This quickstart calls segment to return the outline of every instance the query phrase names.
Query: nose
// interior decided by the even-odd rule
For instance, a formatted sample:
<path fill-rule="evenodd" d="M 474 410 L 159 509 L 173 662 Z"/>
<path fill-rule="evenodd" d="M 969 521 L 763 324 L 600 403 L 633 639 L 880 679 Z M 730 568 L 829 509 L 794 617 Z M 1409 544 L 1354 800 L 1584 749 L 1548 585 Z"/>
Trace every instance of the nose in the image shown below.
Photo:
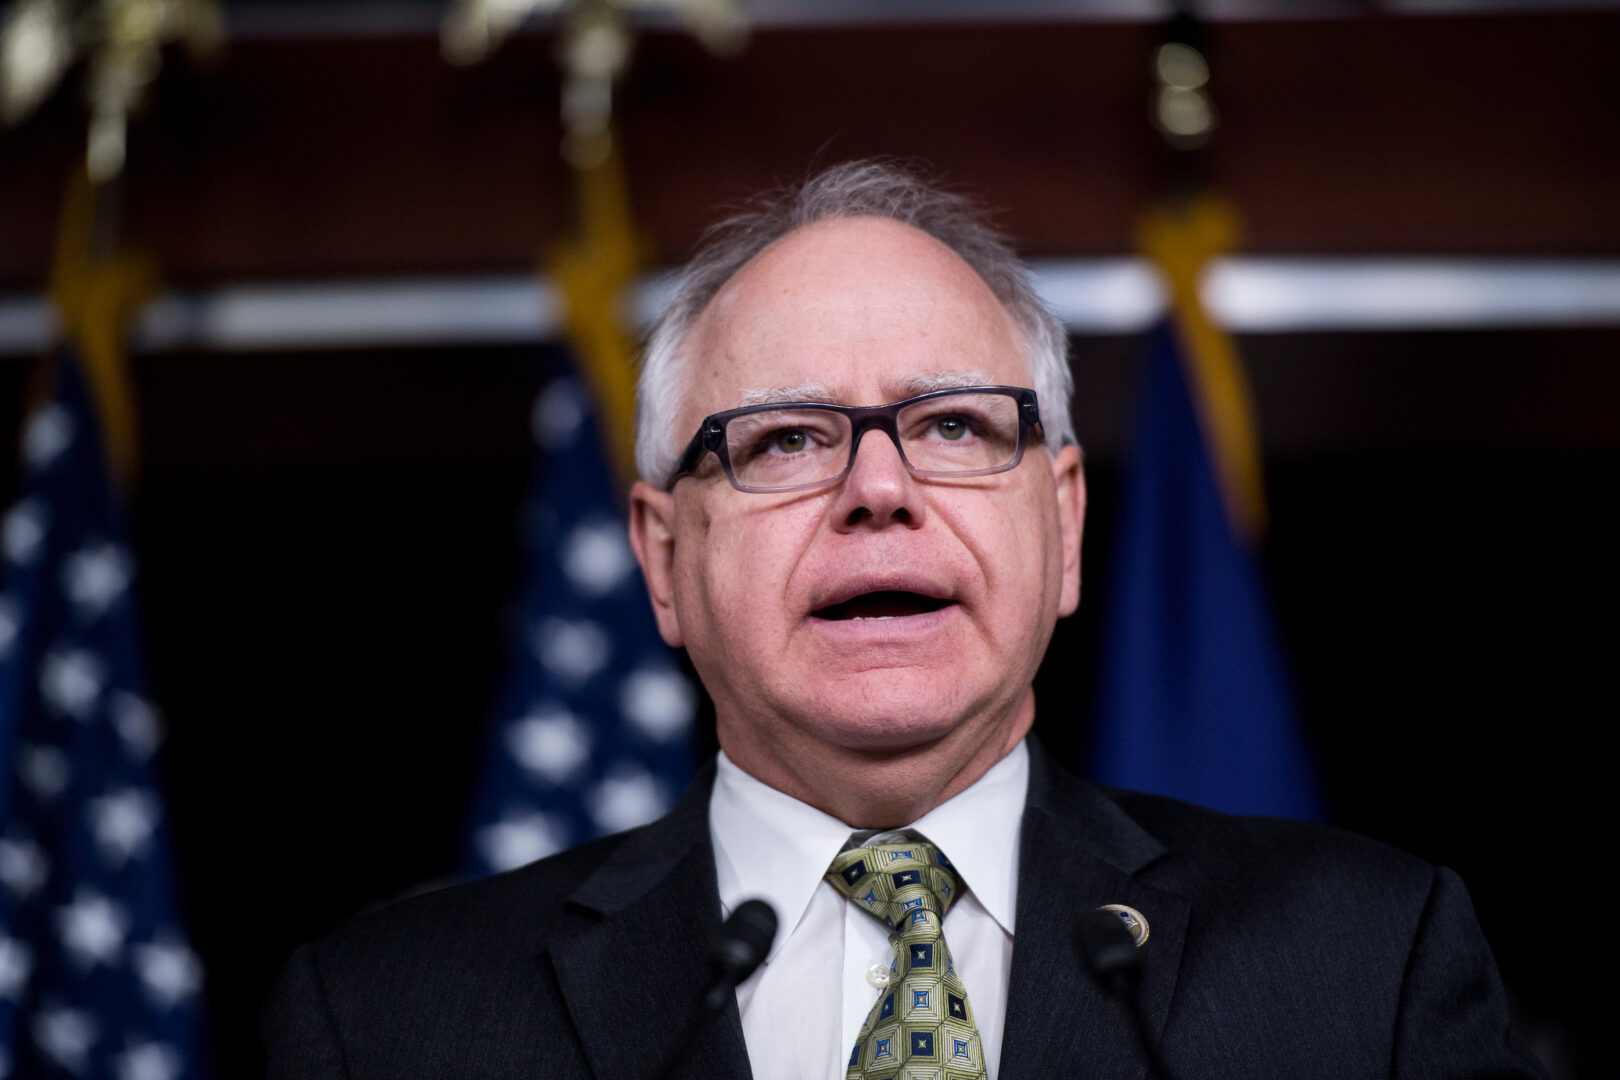
<path fill-rule="evenodd" d="M 897 525 L 913 528 L 922 527 L 925 513 L 920 484 L 907 467 L 894 441 L 883 431 L 874 429 L 866 431 L 861 439 L 849 472 L 839 487 L 834 513 L 842 529 L 885 528 Z"/>

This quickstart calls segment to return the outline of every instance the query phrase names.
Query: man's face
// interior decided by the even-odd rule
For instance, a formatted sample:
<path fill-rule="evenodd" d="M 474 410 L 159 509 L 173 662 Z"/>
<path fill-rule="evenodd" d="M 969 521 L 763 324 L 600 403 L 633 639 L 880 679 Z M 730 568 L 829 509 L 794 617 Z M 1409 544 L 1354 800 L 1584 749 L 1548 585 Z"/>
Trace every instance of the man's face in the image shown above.
<path fill-rule="evenodd" d="M 958 480 L 913 478 L 890 440 L 874 429 L 862 439 L 853 469 L 840 483 L 806 492 L 750 494 L 732 488 L 712 454 L 667 496 L 638 484 L 633 529 L 665 640 L 685 646 L 716 704 L 720 741 L 732 757 L 905 750 L 949 737 L 988 736 L 1029 706 L 1030 684 L 1057 617 L 1077 606 L 1083 491 L 1074 447 L 1052 458 L 1032 434 L 1021 466 L 1002 474 Z M 886 404 L 948 380 L 1030 386 L 1022 337 L 980 278 L 950 250 L 918 230 L 885 219 L 857 218 L 818 223 L 792 233 L 761 253 L 728 283 L 696 322 L 684 346 L 685 395 L 674 433 L 683 443 L 706 415 L 751 401 L 810 397 L 853 405 Z"/>

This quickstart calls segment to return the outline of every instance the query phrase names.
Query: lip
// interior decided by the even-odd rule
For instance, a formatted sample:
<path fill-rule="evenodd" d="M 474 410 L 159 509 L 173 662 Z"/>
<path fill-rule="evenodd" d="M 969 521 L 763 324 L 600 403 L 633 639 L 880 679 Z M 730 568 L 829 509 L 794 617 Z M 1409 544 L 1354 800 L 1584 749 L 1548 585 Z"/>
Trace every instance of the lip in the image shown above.
<path fill-rule="evenodd" d="M 806 619 L 810 627 L 834 648 L 853 648 L 859 650 L 883 646 L 920 646 L 943 633 L 955 618 L 960 602 L 955 589 L 940 579 L 914 573 L 887 572 L 850 577 L 837 582 L 818 595 Z M 907 592 L 944 602 L 934 610 L 877 617 L 826 618 L 816 613 L 861 596 L 881 592 Z"/>
<path fill-rule="evenodd" d="M 862 575 L 842 581 L 820 593 L 813 599 L 809 612 L 810 618 L 819 618 L 815 613 L 866 594 L 880 592 L 899 592 L 912 593 L 932 599 L 947 602 L 943 611 L 960 601 L 954 589 L 945 583 L 919 575 L 900 573 L 886 573 L 877 575 Z M 909 618 L 920 618 L 920 615 L 899 616 L 894 620 L 866 620 L 871 621 L 896 621 Z M 832 620 L 820 619 L 824 622 L 859 621 L 855 620 Z"/>
<path fill-rule="evenodd" d="M 806 620 L 814 632 L 835 648 L 848 647 L 863 649 L 884 645 L 903 647 L 932 641 L 947 629 L 956 615 L 959 605 L 952 603 L 936 610 L 914 614 L 872 618 L 827 619 L 812 615 Z"/>

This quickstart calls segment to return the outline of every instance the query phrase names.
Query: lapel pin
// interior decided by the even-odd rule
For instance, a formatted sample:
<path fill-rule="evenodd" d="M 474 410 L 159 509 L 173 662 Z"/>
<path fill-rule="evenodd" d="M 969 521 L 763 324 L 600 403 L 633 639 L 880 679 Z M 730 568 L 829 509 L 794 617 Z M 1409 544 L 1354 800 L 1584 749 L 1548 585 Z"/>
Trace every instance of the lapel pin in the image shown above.
<path fill-rule="evenodd" d="M 1105 904 L 1098 909 L 1111 912 L 1120 918 L 1130 933 L 1137 947 L 1141 947 L 1148 939 L 1150 931 L 1148 922 L 1144 916 L 1134 908 L 1121 904 Z"/>

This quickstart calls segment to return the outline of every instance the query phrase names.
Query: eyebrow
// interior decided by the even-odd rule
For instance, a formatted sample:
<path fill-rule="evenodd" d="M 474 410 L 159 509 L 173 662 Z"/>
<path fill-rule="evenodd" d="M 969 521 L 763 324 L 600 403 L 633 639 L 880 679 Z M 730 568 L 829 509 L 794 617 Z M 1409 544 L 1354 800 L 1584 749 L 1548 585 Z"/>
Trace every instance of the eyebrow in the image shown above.
<path fill-rule="evenodd" d="M 848 397 L 816 380 L 792 385 L 748 389 L 741 395 L 740 406 L 805 402 L 843 403 Z M 909 376 L 898 383 L 900 399 L 937 390 L 992 385 L 994 381 L 983 371 L 942 371 L 933 373 L 920 373 Z"/>
<path fill-rule="evenodd" d="M 811 381 L 794 385 L 746 389 L 742 395 L 739 403 L 742 407 L 764 404 L 777 404 L 809 401 L 831 403 L 838 403 L 838 395 L 823 383 Z"/>
<path fill-rule="evenodd" d="M 909 377 L 900 384 L 905 390 L 906 397 L 938 390 L 963 388 L 977 386 L 994 385 L 996 381 L 982 371 L 942 371 L 934 373 L 920 373 Z"/>

